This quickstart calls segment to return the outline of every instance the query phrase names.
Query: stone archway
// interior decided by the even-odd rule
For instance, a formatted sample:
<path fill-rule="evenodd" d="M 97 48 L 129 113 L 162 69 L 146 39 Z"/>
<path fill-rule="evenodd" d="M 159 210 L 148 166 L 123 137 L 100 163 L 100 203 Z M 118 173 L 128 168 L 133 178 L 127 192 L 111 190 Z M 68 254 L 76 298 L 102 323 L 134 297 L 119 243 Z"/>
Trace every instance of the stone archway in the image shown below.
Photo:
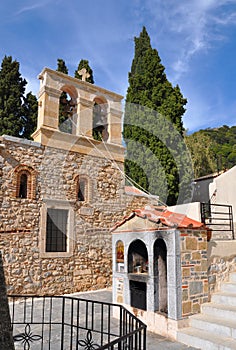
<path fill-rule="evenodd" d="M 167 274 L 167 248 L 165 243 L 163 239 L 159 238 L 155 241 L 154 246 L 154 266 L 155 286 L 154 286 L 156 293 L 156 311 L 158 311 L 162 313 L 168 314 L 168 297 Z"/>

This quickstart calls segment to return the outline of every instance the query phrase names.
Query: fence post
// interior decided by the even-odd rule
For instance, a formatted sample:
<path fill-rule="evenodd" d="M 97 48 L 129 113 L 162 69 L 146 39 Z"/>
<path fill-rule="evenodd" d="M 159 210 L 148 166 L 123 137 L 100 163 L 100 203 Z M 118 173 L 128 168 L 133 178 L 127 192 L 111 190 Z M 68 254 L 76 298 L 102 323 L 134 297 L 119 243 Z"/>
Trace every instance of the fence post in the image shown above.
<path fill-rule="evenodd" d="M 12 332 L 11 325 L 10 315 L 8 302 L 6 288 L 4 272 L 3 265 L 2 254 L 0 250 L 0 316 L 1 314 L 0 321 L 0 349 L 3 350 L 15 350 Z"/>

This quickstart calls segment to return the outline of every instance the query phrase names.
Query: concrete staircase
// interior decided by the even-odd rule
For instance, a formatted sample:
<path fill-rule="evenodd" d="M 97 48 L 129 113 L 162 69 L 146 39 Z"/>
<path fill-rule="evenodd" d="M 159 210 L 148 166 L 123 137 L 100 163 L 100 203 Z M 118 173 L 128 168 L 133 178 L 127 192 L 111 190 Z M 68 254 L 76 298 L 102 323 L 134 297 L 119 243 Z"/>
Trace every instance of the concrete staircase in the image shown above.
<path fill-rule="evenodd" d="M 190 327 L 184 329 L 178 332 L 177 340 L 183 343 L 196 348 L 204 350 L 236 350 L 236 272 L 230 274 L 229 282 L 222 284 L 221 291 L 212 295 L 211 303 L 202 304 L 202 313 L 190 317 Z"/>

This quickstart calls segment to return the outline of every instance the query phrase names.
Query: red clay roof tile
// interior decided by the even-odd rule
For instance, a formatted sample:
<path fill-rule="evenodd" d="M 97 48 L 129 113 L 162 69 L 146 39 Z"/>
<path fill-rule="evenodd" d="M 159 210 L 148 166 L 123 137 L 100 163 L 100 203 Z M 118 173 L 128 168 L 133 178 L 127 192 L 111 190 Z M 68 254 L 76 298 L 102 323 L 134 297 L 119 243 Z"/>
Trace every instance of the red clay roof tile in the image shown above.
<path fill-rule="evenodd" d="M 181 214 L 167 210 L 165 207 L 155 207 L 147 206 L 142 209 L 137 209 L 133 211 L 130 215 L 125 217 L 122 221 L 117 223 L 112 229 L 112 231 L 121 226 L 126 222 L 130 220 L 135 216 L 145 219 L 147 219 L 152 222 L 159 224 L 160 223 L 167 227 L 173 228 L 198 229 L 202 228 L 207 230 L 207 228 L 204 224 L 200 222 L 190 218 L 183 214 Z"/>

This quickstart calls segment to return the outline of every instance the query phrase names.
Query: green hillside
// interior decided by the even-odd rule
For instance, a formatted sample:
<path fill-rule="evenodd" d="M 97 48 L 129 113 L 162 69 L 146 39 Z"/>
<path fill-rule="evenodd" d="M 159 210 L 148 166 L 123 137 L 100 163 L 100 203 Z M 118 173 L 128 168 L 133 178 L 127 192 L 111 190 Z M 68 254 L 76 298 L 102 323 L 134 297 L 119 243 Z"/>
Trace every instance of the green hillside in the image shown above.
<path fill-rule="evenodd" d="M 225 169 L 228 169 L 236 165 L 236 126 L 229 127 L 225 125 L 218 128 L 209 128 L 202 130 L 200 130 L 192 134 L 185 137 L 186 143 L 190 152 L 192 156 L 193 165 L 195 177 L 199 177 Z"/>

